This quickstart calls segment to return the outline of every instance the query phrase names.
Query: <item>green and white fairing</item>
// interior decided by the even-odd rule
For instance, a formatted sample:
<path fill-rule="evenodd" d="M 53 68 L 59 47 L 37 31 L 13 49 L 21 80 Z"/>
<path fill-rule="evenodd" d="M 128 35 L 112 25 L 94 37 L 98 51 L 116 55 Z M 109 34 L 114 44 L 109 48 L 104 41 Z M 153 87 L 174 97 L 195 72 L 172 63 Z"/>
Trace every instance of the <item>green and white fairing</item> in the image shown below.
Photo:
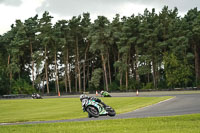
<path fill-rule="evenodd" d="M 103 108 L 103 105 L 97 102 L 94 101 L 96 100 L 92 100 L 84 99 L 82 102 L 82 106 L 84 111 L 85 111 L 84 108 L 88 106 L 93 106 L 97 108 L 99 112 L 99 115 L 105 115 L 109 113 Z"/>

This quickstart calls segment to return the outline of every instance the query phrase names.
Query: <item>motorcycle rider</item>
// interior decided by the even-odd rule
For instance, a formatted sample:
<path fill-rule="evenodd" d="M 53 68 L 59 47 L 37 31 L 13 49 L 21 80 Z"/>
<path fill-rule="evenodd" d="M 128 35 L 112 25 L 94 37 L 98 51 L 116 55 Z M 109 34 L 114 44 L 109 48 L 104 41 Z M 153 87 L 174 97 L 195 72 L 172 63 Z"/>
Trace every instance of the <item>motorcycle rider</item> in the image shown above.
<path fill-rule="evenodd" d="M 100 93 L 102 97 L 104 92 L 104 91 L 101 91 Z"/>
<path fill-rule="evenodd" d="M 82 102 L 83 99 L 94 100 L 94 101 L 99 103 L 103 105 L 104 109 L 105 108 L 108 106 L 98 98 L 92 96 L 88 96 L 84 94 L 83 94 L 81 95 L 80 96 L 80 101 Z"/>

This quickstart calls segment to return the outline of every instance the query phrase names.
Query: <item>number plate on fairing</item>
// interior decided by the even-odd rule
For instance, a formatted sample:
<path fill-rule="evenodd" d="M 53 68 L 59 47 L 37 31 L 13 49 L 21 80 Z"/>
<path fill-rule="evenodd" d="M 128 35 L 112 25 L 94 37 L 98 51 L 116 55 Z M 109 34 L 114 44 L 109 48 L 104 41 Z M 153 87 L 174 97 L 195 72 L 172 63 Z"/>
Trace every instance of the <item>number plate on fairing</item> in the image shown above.
<path fill-rule="evenodd" d="M 82 102 L 82 106 L 84 106 L 88 104 L 88 99 L 83 99 Z"/>

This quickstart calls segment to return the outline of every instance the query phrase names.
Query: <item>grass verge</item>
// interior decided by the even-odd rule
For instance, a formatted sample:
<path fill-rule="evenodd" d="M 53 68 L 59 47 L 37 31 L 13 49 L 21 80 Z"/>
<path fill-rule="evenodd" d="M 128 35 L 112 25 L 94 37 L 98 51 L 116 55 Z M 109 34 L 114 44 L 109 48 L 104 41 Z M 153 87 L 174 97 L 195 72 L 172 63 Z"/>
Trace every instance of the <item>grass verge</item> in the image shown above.
<path fill-rule="evenodd" d="M 70 119 L 87 117 L 87 113 L 83 113 L 80 100 L 77 98 L 55 98 L 53 99 L 28 99 L 6 100 L 0 100 L 0 123 L 20 122 L 29 121 L 38 121 L 57 120 Z M 105 98 L 101 98 L 104 102 L 112 107 L 116 110 L 117 114 L 122 113 L 129 112 L 138 108 L 140 108 L 146 106 L 171 98 L 171 97 L 167 96 L 165 97 L 119 97 Z"/>
<path fill-rule="evenodd" d="M 24 125 L 0 126 L 0 132 L 3 133 L 81 133 L 132 133 L 136 132 L 143 133 L 199 133 L 200 131 L 200 114 L 193 114 L 191 115 L 176 116 L 164 117 L 160 117 L 142 118 L 126 119 L 108 120 L 98 121 L 76 122 L 57 123 L 45 124 L 40 124 Z"/>

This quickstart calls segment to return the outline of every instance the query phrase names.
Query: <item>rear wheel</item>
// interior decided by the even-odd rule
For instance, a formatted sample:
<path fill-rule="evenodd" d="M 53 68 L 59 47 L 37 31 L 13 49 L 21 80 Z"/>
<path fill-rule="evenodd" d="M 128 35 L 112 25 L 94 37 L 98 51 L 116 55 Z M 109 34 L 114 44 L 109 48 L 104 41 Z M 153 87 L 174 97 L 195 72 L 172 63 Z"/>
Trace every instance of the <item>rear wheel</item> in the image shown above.
<path fill-rule="evenodd" d="M 96 118 L 99 117 L 99 113 L 98 109 L 92 106 L 88 106 L 86 109 L 86 110 L 88 113 L 89 118 L 94 117 Z"/>

